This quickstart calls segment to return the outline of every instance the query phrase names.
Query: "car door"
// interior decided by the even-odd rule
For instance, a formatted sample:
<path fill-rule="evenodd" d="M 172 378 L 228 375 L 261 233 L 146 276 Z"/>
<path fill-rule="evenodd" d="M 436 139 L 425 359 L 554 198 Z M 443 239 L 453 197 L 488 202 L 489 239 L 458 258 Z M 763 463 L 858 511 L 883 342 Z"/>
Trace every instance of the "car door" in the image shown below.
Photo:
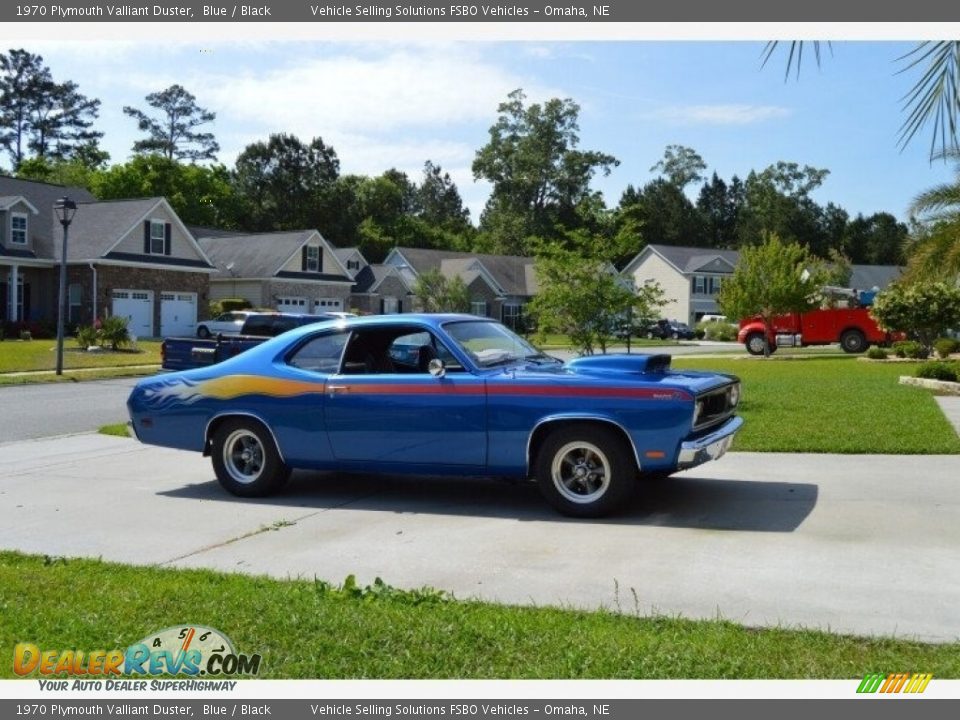
<path fill-rule="evenodd" d="M 351 338 L 340 373 L 328 379 L 324 408 L 327 430 L 334 457 L 338 460 L 378 465 L 447 466 L 485 466 L 487 457 L 486 394 L 485 381 L 452 362 L 442 378 L 428 373 L 422 359 L 426 354 L 449 359 L 453 358 L 425 328 L 409 328 L 391 332 L 386 328 L 366 328 Z M 418 352 L 423 347 L 430 347 L 430 351 Z M 414 353 L 422 358 L 418 365 Z"/>

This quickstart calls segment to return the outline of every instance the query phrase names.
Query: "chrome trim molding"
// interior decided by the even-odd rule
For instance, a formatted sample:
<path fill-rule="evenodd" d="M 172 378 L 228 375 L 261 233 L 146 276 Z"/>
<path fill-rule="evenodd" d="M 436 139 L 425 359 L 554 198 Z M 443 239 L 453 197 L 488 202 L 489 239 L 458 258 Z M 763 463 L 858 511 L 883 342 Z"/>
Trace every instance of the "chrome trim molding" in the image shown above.
<path fill-rule="evenodd" d="M 210 432 L 210 427 L 213 422 L 221 418 L 238 417 L 249 417 L 254 419 L 261 423 L 267 429 L 270 434 L 281 460 L 285 462 L 282 449 L 270 425 L 262 418 L 253 413 L 241 411 L 227 411 L 218 414 L 210 418 L 206 424 L 204 436 L 203 455 L 208 457 L 209 453 L 207 451 L 209 443 L 211 439 Z"/>
<path fill-rule="evenodd" d="M 628 440 L 632 449 L 636 463 L 638 472 L 642 471 L 638 452 L 632 437 L 625 427 L 616 421 L 605 417 L 593 415 L 560 415 L 558 416 L 549 416 L 538 421 L 533 427 L 528 435 L 526 446 L 526 464 L 528 477 L 532 470 L 532 466 L 533 459 L 530 453 L 533 436 L 541 425 L 553 422 L 572 421 L 589 421 L 600 422 L 615 426 L 624 433 Z"/>
<path fill-rule="evenodd" d="M 731 418 L 715 431 L 699 439 L 681 443 L 681 447 L 678 459 L 678 469 L 686 469 L 720 457 L 726 452 L 736 433 L 743 424 L 743 418 L 736 416 Z"/>

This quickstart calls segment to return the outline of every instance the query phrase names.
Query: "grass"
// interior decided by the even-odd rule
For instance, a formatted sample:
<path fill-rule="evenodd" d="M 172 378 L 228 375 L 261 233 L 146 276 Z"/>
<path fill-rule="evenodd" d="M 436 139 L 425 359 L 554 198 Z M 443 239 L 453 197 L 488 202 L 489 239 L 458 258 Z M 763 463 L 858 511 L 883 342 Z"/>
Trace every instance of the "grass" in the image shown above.
<path fill-rule="evenodd" d="M 861 363 L 851 357 L 824 358 L 799 358 L 789 361 L 736 359 L 674 358 L 673 367 L 714 370 L 738 375 L 742 379 L 743 397 L 740 413 L 746 421 L 734 444 L 734 450 L 826 453 L 929 454 L 960 454 L 960 439 L 937 405 L 931 393 L 917 388 L 899 385 L 898 376 L 912 373 L 912 368 L 903 364 Z"/>
<path fill-rule="evenodd" d="M 131 365 L 160 365 L 160 341 L 139 341 L 136 350 L 127 349 L 114 352 L 106 350 L 98 352 L 89 352 L 79 349 L 73 340 L 68 339 L 64 345 L 64 369 L 113 367 Z M 8 339 L 0 342 L 0 373 L 54 370 L 56 362 L 56 340 L 36 340 L 24 341 Z"/>
<path fill-rule="evenodd" d="M 74 382 L 127 377 L 138 377 L 156 374 L 160 364 L 154 366 L 142 367 L 111 367 L 86 370 L 67 370 L 60 376 L 50 373 L 21 375 L 0 373 L 0 386 L 46 383 Z"/>
<path fill-rule="evenodd" d="M 121 649 L 158 629 L 186 622 L 213 626 L 232 638 L 239 652 L 263 654 L 261 678 L 843 678 L 860 680 L 867 671 L 919 668 L 940 678 L 960 677 L 960 644 L 933 645 L 905 640 L 860 638 L 813 631 L 777 629 L 748 629 L 726 621 L 696 621 L 663 617 L 646 618 L 606 611 L 591 612 L 546 608 L 525 608 L 455 600 L 433 590 L 402 592 L 381 584 L 360 589 L 349 579 L 341 588 L 313 581 L 284 581 L 206 571 L 130 567 L 93 560 L 68 560 L 0 551 L 0 647 L 12 648 L 16 642 L 35 642 L 44 649 Z M 0 663 L 0 677 L 12 677 L 12 663 Z"/>
<path fill-rule="evenodd" d="M 129 438 L 128 425 L 124 422 L 119 423 L 109 424 L 100 427 L 98 431 L 99 434 Z"/>

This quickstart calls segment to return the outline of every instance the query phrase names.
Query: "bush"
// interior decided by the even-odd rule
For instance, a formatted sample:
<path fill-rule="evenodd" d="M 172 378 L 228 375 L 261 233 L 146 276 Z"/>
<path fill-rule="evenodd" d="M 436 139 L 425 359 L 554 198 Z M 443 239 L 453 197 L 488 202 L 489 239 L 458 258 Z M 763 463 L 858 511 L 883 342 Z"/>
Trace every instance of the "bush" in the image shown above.
<path fill-rule="evenodd" d="M 883 360 L 887 359 L 889 354 L 887 350 L 883 348 L 876 346 L 871 346 L 868 350 L 866 354 L 868 358 L 876 360 Z"/>
<path fill-rule="evenodd" d="M 100 332 L 101 342 L 105 344 L 109 343 L 111 350 L 116 350 L 130 342 L 130 337 L 128 329 L 128 319 L 124 317 L 112 316 L 102 321 Z"/>
<path fill-rule="evenodd" d="M 937 340 L 934 344 L 934 348 L 938 356 L 943 360 L 953 353 L 960 351 L 960 340 L 945 337 Z"/>
<path fill-rule="evenodd" d="M 75 333 L 75 339 L 80 348 L 86 350 L 93 346 L 97 345 L 99 338 L 99 332 L 94 326 L 79 326 Z"/>
<path fill-rule="evenodd" d="M 707 340 L 729 342 L 736 340 L 739 329 L 737 325 L 729 323 L 716 321 L 712 321 L 706 322 L 702 321 L 696 324 L 696 331 L 699 337 Z"/>
<path fill-rule="evenodd" d="M 23 341 L 31 341 L 33 338 L 31 331 L 26 329 L 19 330 L 19 339 Z"/>
<path fill-rule="evenodd" d="M 243 298 L 226 298 L 221 300 L 210 302 L 209 307 L 210 317 L 214 318 L 225 312 L 244 310 L 251 309 L 252 305 L 249 301 Z"/>
<path fill-rule="evenodd" d="M 911 340 L 906 341 L 900 341 L 893 343 L 892 347 L 895 354 L 898 358 L 921 359 L 926 359 L 930 353 L 921 343 Z"/>
<path fill-rule="evenodd" d="M 928 362 L 919 366 L 916 373 L 916 377 L 930 379 L 953 382 L 957 382 L 958 378 L 958 367 L 956 363 L 940 362 Z"/>

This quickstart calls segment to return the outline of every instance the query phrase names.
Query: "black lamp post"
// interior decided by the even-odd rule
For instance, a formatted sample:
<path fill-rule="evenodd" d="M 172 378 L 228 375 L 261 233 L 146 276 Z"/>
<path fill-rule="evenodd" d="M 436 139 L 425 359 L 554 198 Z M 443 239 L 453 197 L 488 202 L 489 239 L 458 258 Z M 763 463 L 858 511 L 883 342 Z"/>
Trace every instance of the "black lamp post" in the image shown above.
<path fill-rule="evenodd" d="M 59 280 L 59 294 L 57 322 L 57 340 L 56 375 L 62 375 L 63 367 L 63 357 L 64 327 L 66 311 L 67 248 L 68 244 L 68 228 L 77 209 L 77 204 L 66 196 L 55 202 L 54 209 L 58 219 L 63 228 L 63 238 Z"/>

